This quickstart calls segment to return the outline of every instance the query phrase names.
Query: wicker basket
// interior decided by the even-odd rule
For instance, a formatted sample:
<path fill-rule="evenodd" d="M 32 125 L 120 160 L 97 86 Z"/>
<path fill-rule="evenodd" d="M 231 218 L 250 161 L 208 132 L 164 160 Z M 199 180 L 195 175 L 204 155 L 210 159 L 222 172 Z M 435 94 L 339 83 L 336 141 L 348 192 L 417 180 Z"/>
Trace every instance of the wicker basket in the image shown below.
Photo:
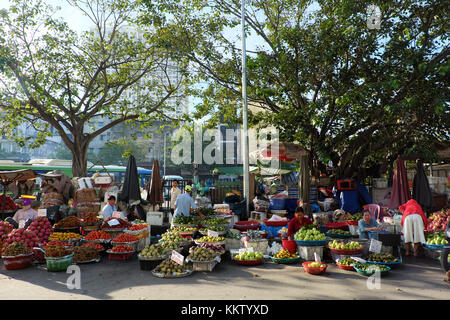
<path fill-rule="evenodd" d="M 138 250 L 139 240 L 131 242 L 115 242 L 111 241 L 111 243 L 113 247 L 119 245 L 125 245 L 130 247 L 134 249 L 133 250 L 137 251 Z"/>

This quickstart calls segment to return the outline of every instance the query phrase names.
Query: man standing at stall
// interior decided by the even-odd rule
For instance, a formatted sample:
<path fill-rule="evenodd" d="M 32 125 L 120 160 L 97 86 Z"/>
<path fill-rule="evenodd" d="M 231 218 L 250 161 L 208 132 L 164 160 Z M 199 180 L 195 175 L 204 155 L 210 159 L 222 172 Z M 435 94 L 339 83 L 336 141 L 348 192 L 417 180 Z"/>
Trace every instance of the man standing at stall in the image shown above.
<path fill-rule="evenodd" d="M 174 218 L 177 216 L 189 216 L 192 210 L 195 210 L 203 220 L 205 217 L 200 211 L 195 203 L 194 199 L 191 196 L 192 187 L 188 184 L 185 188 L 185 193 L 179 195 L 176 200 L 174 206 Z"/>

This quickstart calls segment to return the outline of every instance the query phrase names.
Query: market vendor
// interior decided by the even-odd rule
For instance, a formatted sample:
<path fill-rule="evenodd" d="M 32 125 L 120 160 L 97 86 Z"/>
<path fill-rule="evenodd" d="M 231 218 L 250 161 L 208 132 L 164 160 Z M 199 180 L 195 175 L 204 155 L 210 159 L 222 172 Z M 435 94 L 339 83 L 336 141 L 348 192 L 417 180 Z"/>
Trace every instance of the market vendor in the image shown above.
<path fill-rule="evenodd" d="M 38 210 L 40 206 L 40 201 L 36 201 L 36 200 L 32 201 L 31 199 L 24 199 L 22 202 L 23 208 L 19 210 L 14 214 L 13 219 L 15 221 L 18 223 L 23 220 L 23 221 L 34 220 L 38 215 Z"/>
<path fill-rule="evenodd" d="M 203 220 L 205 217 L 200 211 L 195 203 L 194 199 L 191 196 L 192 187 L 188 184 L 185 188 L 185 193 L 181 194 L 178 196 L 174 206 L 174 218 L 177 216 L 189 216 L 192 210 L 195 210 Z"/>
<path fill-rule="evenodd" d="M 115 211 L 118 211 L 116 204 L 116 198 L 114 195 L 110 195 L 107 200 L 108 204 L 102 209 L 102 215 L 104 220 L 105 220 L 111 217 Z"/>
<path fill-rule="evenodd" d="M 172 187 L 170 191 L 170 207 L 172 215 L 174 214 L 175 207 L 175 203 L 178 197 L 181 193 L 181 191 L 178 187 L 178 181 L 174 180 L 172 183 Z"/>
<path fill-rule="evenodd" d="M 297 207 L 295 211 L 294 216 L 290 221 L 288 225 L 288 229 L 287 234 L 289 240 L 293 240 L 294 238 L 295 233 L 302 227 L 306 225 L 312 224 L 311 220 L 305 216 L 304 211 L 302 207 Z"/>
<path fill-rule="evenodd" d="M 371 216 L 369 210 L 363 210 L 363 217 L 358 222 L 358 228 L 357 232 L 358 232 L 360 238 L 365 239 L 369 239 L 369 235 L 368 232 L 371 231 L 378 231 L 382 230 L 382 227 L 377 223 L 375 219 L 371 218 Z"/>
<path fill-rule="evenodd" d="M 425 243 L 424 228 L 427 224 L 427 218 L 418 202 L 414 199 L 410 199 L 409 201 L 399 207 L 399 209 L 402 213 L 402 217 L 401 224 L 403 228 L 402 232 L 404 237 L 405 245 L 405 255 L 408 256 L 411 254 L 411 247 L 413 242 L 414 250 L 414 256 L 419 256 L 420 252 L 421 244 Z"/>

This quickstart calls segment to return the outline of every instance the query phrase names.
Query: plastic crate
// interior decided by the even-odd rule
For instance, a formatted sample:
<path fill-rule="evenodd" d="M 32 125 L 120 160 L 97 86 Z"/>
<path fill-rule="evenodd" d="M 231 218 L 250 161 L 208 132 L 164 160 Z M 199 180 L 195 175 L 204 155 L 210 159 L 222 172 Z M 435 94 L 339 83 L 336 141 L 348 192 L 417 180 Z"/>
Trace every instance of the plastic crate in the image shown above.
<path fill-rule="evenodd" d="M 270 198 L 270 210 L 285 210 L 287 205 L 287 199 L 283 198 L 283 199 L 272 198 L 271 200 Z"/>
<path fill-rule="evenodd" d="M 193 271 L 202 271 L 211 272 L 217 264 L 217 261 L 196 261 L 194 262 L 193 263 Z"/>
<path fill-rule="evenodd" d="M 151 271 L 157 267 L 164 259 L 158 260 L 143 260 L 139 259 L 139 261 L 140 269 L 146 271 Z"/>
<path fill-rule="evenodd" d="M 267 226 L 266 224 L 262 224 L 261 226 L 261 230 L 266 231 L 267 231 L 268 235 L 267 238 L 278 238 L 278 233 L 282 228 L 287 226 L 288 225 L 288 221 L 285 225 L 281 226 Z"/>
<path fill-rule="evenodd" d="M 125 261 L 131 259 L 132 255 L 133 257 L 133 252 L 129 252 L 131 253 L 123 253 L 119 254 L 115 253 L 108 253 L 108 260 Z"/>

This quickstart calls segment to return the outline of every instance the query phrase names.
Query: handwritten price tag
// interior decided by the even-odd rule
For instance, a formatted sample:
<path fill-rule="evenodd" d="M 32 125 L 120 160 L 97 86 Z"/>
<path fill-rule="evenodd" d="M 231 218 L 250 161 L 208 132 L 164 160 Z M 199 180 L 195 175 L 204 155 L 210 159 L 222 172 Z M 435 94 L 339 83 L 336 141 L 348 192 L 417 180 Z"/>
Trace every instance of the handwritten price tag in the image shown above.
<path fill-rule="evenodd" d="M 19 228 L 24 228 L 24 226 L 26 221 L 24 220 L 20 220 L 19 223 Z"/>
<path fill-rule="evenodd" d="M 47 217 L 47 209 L 38 209 L 38 216 L 41 217 Z"/>
<path fill-rule="evenodd" d="M 171 260 L 172 260 L 181 265 L 183 265 L 184 261 L 184 256 L 176 251 L 174 250 L 172 250 Z"/>
<path fill-rule="evenodd" d="M 379 253 L 381 252 L 382 242 L 374 239 L 371 239 L 369 250 L 370 251 L 375 253 Z"/>
<path fill-rule="evenodd" d="M 314 253 L 315 261 L 321 264 L 321 260 L 319 255 L 315 252 Z"/>
<path fill-rule="evenodd" d="M 108 221 L 108 225 L 111 226 L 119 225 L 120 223 L 117 219 L 113 219 Z"/>
<path fill-rule="evenodd" d="M 357 261 L 358 262 L 362 263 L 366 263 L 366 260 L 363 259 L 358 257 L 350 257 L 353 259 Z"/>
<path fill-rule="evenodd" d="M 219 237 L 219 236 L 218 232 L 212 230 L 208 230 L 208 236 L 215 237 Z"/>

